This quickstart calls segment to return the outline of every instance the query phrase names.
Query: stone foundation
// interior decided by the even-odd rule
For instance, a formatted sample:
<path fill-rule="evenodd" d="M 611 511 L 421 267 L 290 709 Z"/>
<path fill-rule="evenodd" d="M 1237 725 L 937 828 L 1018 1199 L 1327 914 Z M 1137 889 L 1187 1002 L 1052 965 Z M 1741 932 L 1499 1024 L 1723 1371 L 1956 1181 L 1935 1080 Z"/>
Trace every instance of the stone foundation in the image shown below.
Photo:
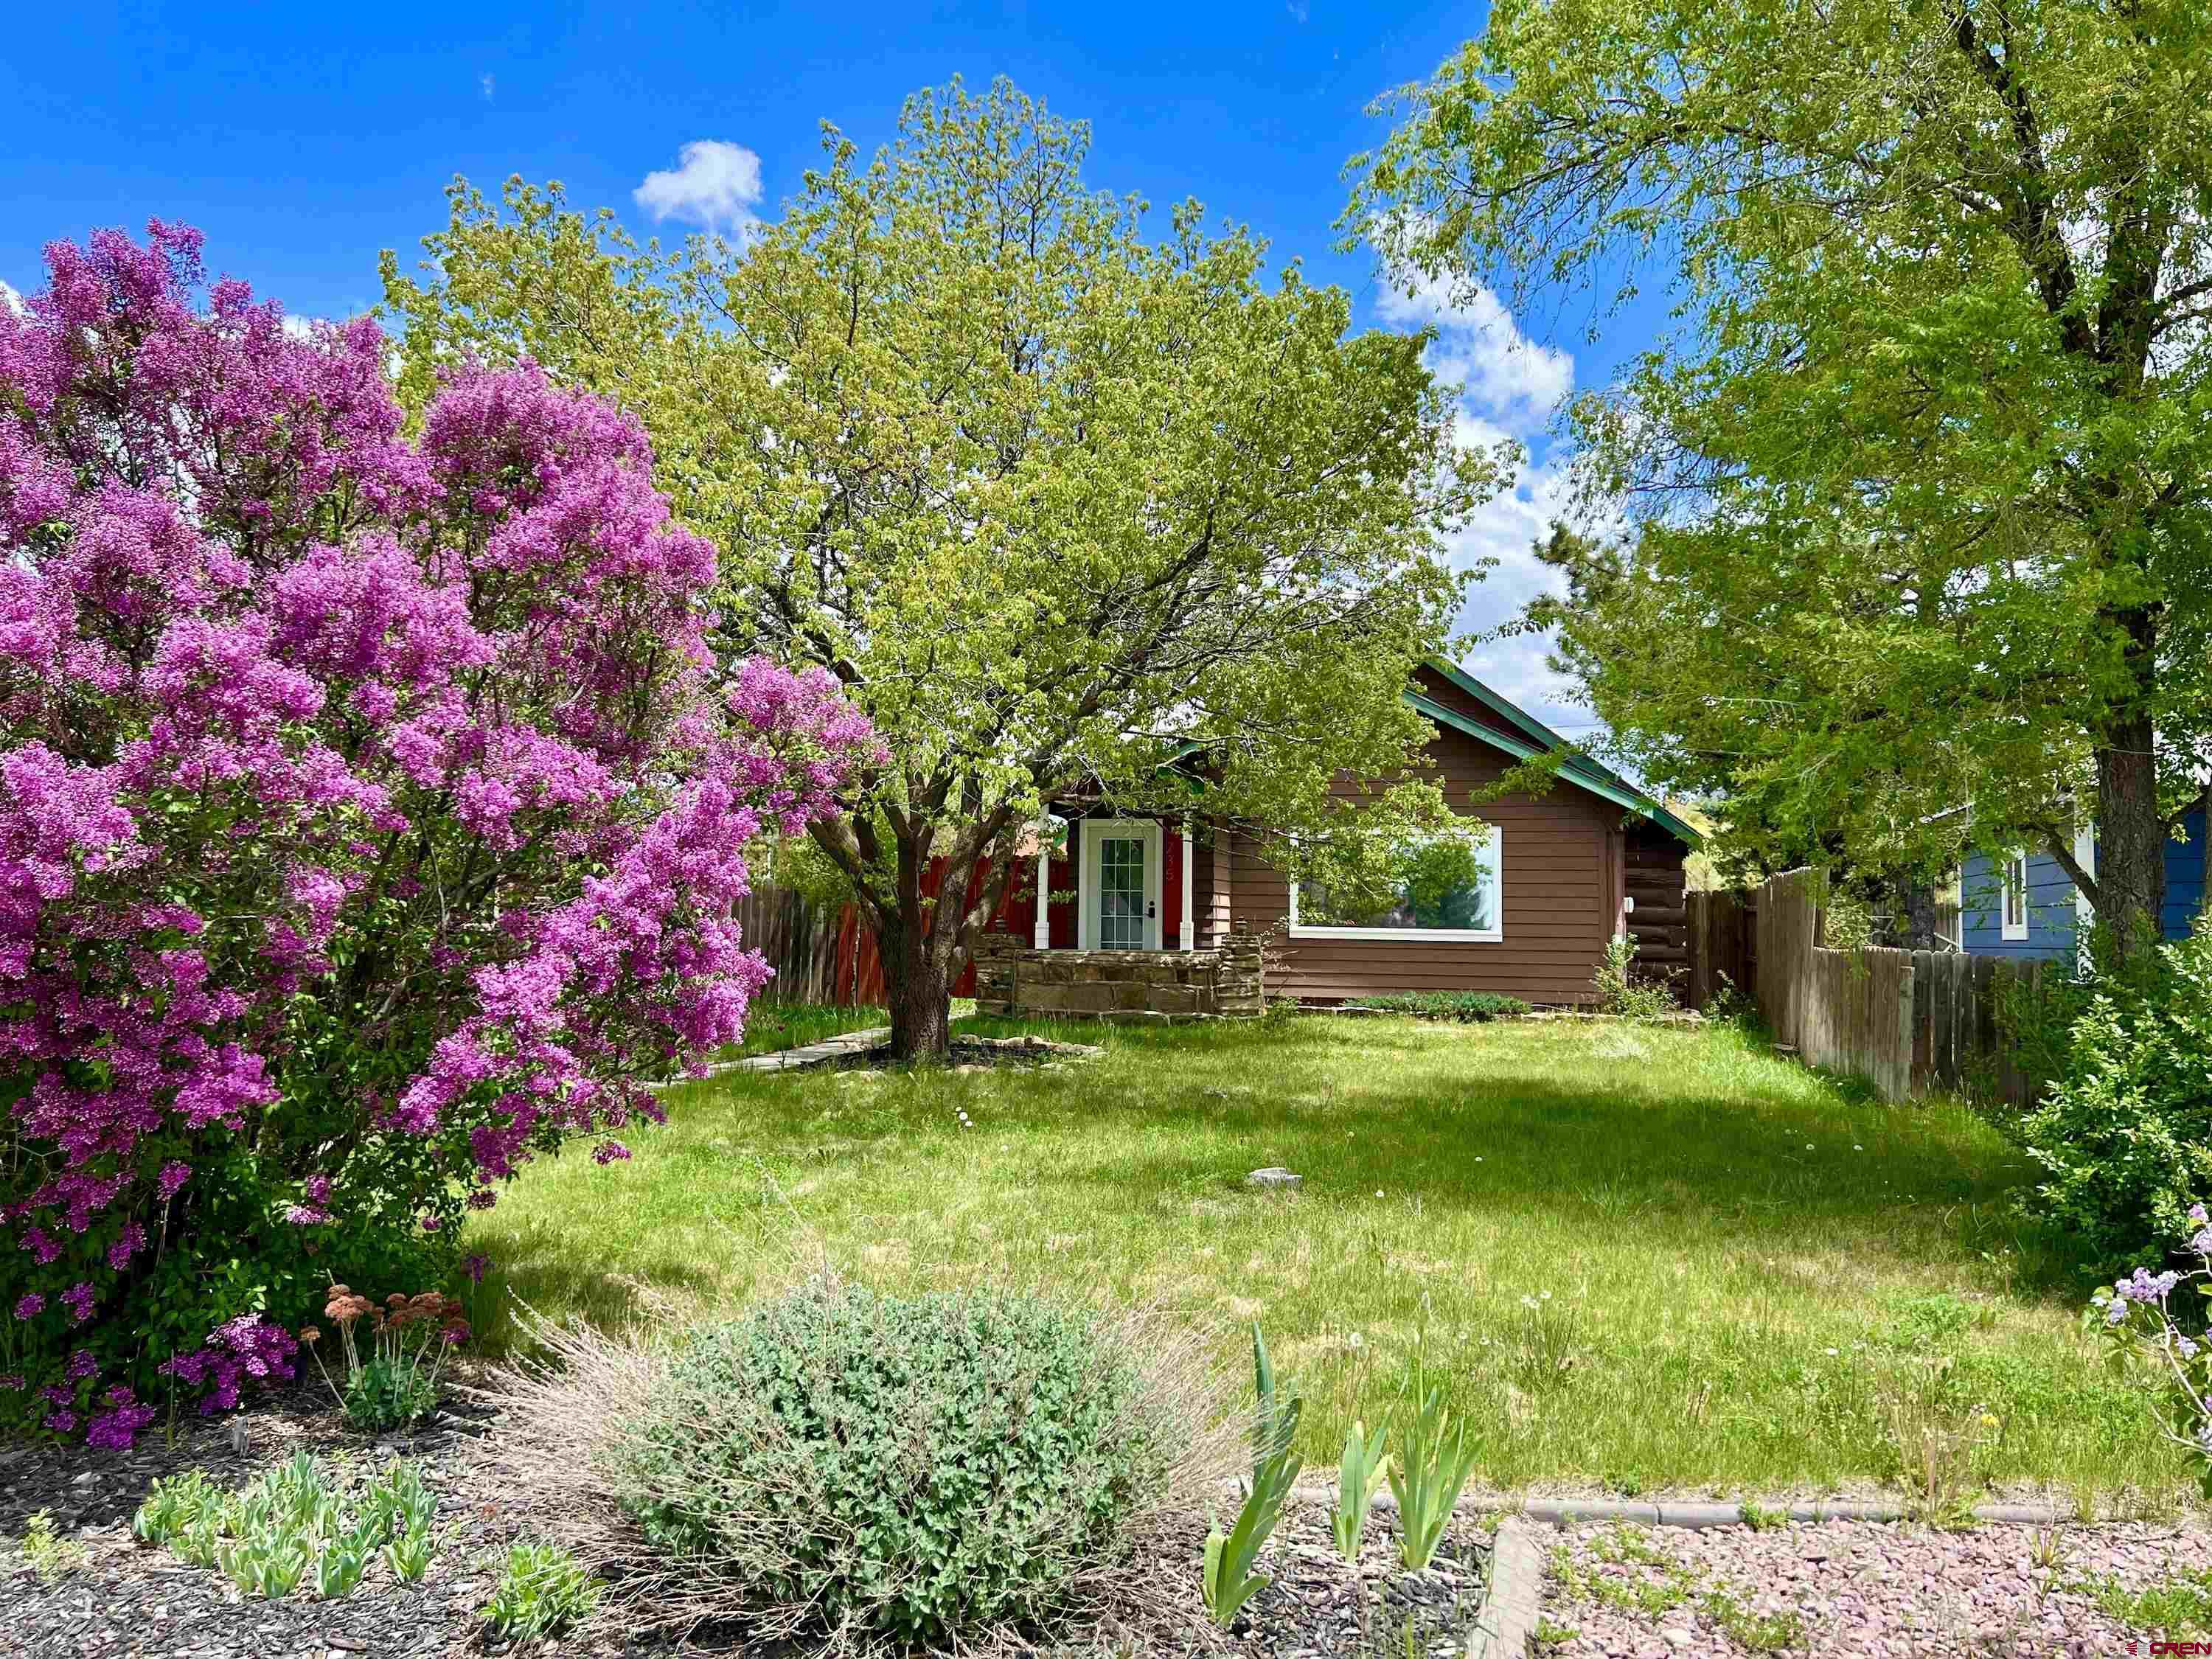
<path fill-rule="evenodd" d="M 1011 934 L 986 933 L 976 946 L 975 963 L 978 1012 L 1000 1016 L 1088 1018 L 1121 1022 L 1255 1017 L 1265 1008 L 1260 940 L 1250 934 L 1234 934 L 1220 946 L 1189 951 L 1037 950 L 1023 945 Z"/>

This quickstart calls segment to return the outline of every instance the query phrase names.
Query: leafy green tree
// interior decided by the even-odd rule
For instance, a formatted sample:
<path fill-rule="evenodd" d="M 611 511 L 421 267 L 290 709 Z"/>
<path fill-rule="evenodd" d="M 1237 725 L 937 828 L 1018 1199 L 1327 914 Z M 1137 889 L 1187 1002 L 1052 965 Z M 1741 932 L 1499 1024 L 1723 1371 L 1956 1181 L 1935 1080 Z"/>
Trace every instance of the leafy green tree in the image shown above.
<path fill-rule="evenodd" d="M 1571 592 L 1534 613 L 1650 782 L 1730 798 L 1731 831 L 1764 857 L 1826 844 L 1888 868 L 1937 864 L 1957 852 L 1960 803 L 1972 803 L 1968 837 L 1985 848 L 2042 844 L 2080 884 L 2124 951 L 2154 939 L 2166 831 L 2201 794 L 2212 712 L 2208 667 L 2212 368 L 2212 14 L 2196 0 L 1879 0 L 1843 8 L 1792 0 L 1500 0 L 1484 34 L 1395 105 L 1402 122 L 1359 171 L 1349 223 L 1427 273 L 1502 283 L 1516 301 L 1583 287 L 1621 301 L 1656 274 L 1676 301 L 1670 331 L 1607 392 L 1581 399 L 1571 419 L 1589 487 L 1630 503 L 1634 528 L 1619 544 L 1554 544 Z M 2102 842 L 2094 875 L 2074 860 L 2076 814 L 2093 809 Z"/>
<path fill-rule="evenodd" d="M 1402 775 L 1428 734 L 1401 700 L 1411 665 L 1439 646 L 1459 592 L 1439 540 L 1496 480 L 1493 464 L 1453 444 L 1449 400 L 1421 364 L 1421 337 L 1350 332 L 1346 296 L 1305 284 L 1294 264 L 1269 283 L 1261 245 L 1241 229 L 1209 236 L 1188 204 L 1147 241 L 1140 204 L 1084 185 L 1087 128 L 1054 118 L 1003 82 L 979 96 L 956 84 L 909 100 L 895 143 L 866 161 L 836 131 L 781 216 L 738 246 L 703 237 L 673 252 L 630 243 L 606 214 L 587 220 L 548 190 L 509 183 L 503 212 L 459 182 L 422 283 L 385 258 L 388 306 L 405 320 L 406 379 L 418 394 L 457 356 L 530 357 L 639 410 L 682 516 L 720 546 L 730 646 L 834 672 L 889 750 L 842 824 L 813 842 L 850 888 L 881 946 L 898 1055 L 943 1051 L 949 986 L 1007 885 L 1033 869 L 1018 851 L 1048 802 L 1081 793 L 1133 811 L 1192 806 L 1190 770 L 1208 775 L 1206 810 L 1270 825 L 1286 862 L 1357 845 L 1354 818 L 1400 826 L 1441 816 L 1435 788 L 1412 781 L 1356 804 L 1331 801 L 1331 778 Z"/>

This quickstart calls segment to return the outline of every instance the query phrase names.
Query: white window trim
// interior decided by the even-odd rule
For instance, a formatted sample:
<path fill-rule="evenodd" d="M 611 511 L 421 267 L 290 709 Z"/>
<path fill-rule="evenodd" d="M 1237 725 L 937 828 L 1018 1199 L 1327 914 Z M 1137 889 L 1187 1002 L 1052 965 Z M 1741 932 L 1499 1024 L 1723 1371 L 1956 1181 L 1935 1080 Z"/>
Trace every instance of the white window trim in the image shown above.
<path fill-rule="evenodd" d="M 2077 830 L 2074 847 L 2074 859 L 2084 873 L 2094 880 L 2096 874 L 2096 837 L 2094 822 L 2084 822 Z M 2095 921 L 2094 907 L 2086 890 L 2076 885 L 2074 895 L 2077 938 L 2089 930 Z"/>
<path fill-rule="evenodd" d="M 2007 854 L 2000 865 L 1999 916 L 2002 942 L 2026 942 L 2030 935 L 2030 896 L 2027 884 L 2027 856 L 2024 854 Z M 2012 918 L 2014 892 L 2018 893 L 2020 918 L 2016 923 Z M 2020 875 L 2016 884 L 2014 879 L 2015 866 Z"/>
<path fill-rule="evenodd" d="M 1498 901 L 1494 910 L 1495 924 L 1488 929 L 1385 928 L 1302 924 L 1299 919 L 1299 884 L 1294 881 L 1290 884 L 1290 933 L 1292 938 L 1331 939 L 1379 941 L 1498 943 L 1504 942 L 1504 884 L 1501 828 L 1484 822 L 1487 847 L 1495 869 Z"/>
<path fill-rule="evenodd" d="M 1146 950 L 1161 949 L 1163 828 L 1158 819 L 1079 819 L 1078 879 L 1079 898 L 1079 949 L 1098 950 L 1097 866 L 1100 845 L 1106 838 L 1142 836 L 1146 843 L 1146 902 L 1151 913 L 1146 918 Z"/>

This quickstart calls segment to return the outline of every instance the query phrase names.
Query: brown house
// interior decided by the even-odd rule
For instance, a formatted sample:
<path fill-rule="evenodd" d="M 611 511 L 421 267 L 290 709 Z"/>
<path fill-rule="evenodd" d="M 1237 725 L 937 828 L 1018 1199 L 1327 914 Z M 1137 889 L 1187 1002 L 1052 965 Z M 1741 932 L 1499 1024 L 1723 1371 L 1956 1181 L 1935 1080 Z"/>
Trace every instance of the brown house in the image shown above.
<path fill-rule="evenodd" d="M 1547 791 L 1477 799 L 1514 765 L 1569 746 L 1558 734 L 1460 669 L 1437 661 L 1419 669 L 1406 698 L 1435 728 L 1427 753 L 1449 803 L 1488 827 L 1478 849 L 1458 849 L 1438 877 L 1382 912 L 1347 913 L 1321 892 L 1301 892 L 1266 863 L 1249 837 L 1206 821 L 1077 816 L 1068 823 L 1065 848 L 1041 855 L 1037 886 L 1064 896 L 1040 915 L 1028 895 L 1011 902 L 994 921 L 979 969 L 978 993 L 987 1002 L 1087 1011 L 1158 1009 L 1163 998 L 1139 999 L 1136 983 L 1170 987 L 1165 1000 L 1203 1012 L 1227 1006 L 1215 991 L 1227 969 L 1214 963 L 1234 936 L 1281 929 L 1282 974 L 1268 981 L 1267 994 L 1330 1003 L 1390 992 L 1480 989 L 1553 1006 L 1591 1001 L 1593 973 L 1612 938 L 1628 933 L 1638 940 L 1638 963 L 1668 970 L 1685 960 L 1683 859 L 1698 841 L 1695 829 L 1594 761 L 1570 754 Z M 1014 984 L 1073 988 L 1017 996 Z M 1078 972 L 1066 951 L 1097 953 Z"/>

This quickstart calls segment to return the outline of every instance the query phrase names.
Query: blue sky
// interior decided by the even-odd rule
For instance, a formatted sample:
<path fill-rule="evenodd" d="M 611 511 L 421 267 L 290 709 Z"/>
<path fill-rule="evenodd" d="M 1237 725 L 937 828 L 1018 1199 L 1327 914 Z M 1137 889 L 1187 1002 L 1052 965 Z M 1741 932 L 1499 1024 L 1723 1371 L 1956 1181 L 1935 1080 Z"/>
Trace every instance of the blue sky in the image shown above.
<path fill-rule="evenodd" d="M 817 153 L 819 122 L 831 120 L 867 149 L 887 137 L 903 94 L 958 73 L 978 84 L 1000 73 L 1095 129 L 1091 181 L 1161 204 L 1194 196 L 1215 216 L 1248 222 L 1317 278 L 1346 285 L 1370 326 L 1443 325 L 1438 365 L 1468 386 L 1463 423 L 1472 436 L 1506 432 L 1531 442 L 1535 464 L 1459 543 L 1460 557 L 1502 556 L 1463 619 L 1476 627 L 1511 614 L 1539 579 L 1526 547 L 1559 504 L 1558 458 L 1545 434 L 1559 396 L 1605 380 L 1640 338 L 1584 339 L 1583 317 L 1515 319 L 1492 299 L 1450 307 L 1435 293 L 1408 298 L 1379 280 L 1371 258 L 1333 250 L 1346 158 L 1382 136 L 1365 106 L 1381 92 L 1426 74 L 1483 22 L 1481 5 L 1375 8 L 1324 0 L 1176 5 L 519 6 L 504 2 L 322 13 L 300 6 L 129 5 L 83 0 L 18 15 L 0 61 L 0 106 L 10 111 L 1 161 L 0 283 L 36 288 L 42 242 L 160 215 L 204 228 L 212 264 L 305 315 L 346 316 L 375 301 L 377 252 L 414 246 L 443 221 L 442 186 L 458 172 L 489 187 L 511 173 L 562 180 L 580 205 L 612 205 L 636 231 L 679 234 L 700 219 L 770 213 Z M 1468 665 L 1543 716 L 1575 726 L 1589 717 L 1560 707 L 1533 646 L 1478 650 Z"/>

